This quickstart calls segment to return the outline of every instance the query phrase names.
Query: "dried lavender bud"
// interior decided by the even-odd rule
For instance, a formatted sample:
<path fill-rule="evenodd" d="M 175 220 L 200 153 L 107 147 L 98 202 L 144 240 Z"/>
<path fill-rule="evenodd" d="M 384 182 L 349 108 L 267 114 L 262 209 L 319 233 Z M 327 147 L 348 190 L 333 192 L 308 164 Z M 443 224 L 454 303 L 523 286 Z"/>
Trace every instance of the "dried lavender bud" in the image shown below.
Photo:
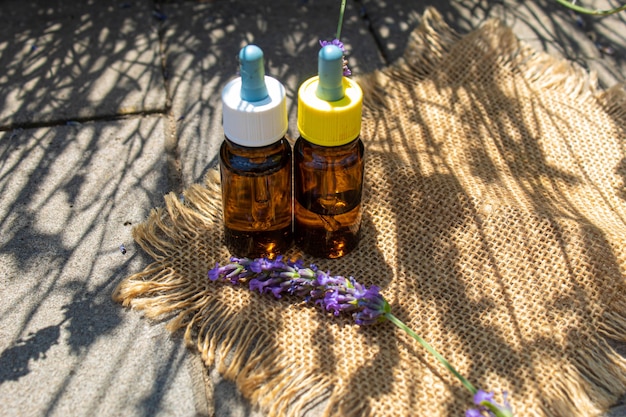
<path fill-rule="evenodd" d="M 265 258 L 250 259 L 233 257 L 230 264 L 222 266 L 218 264 L 208 272 L 210 280 L 226 280 L 234 284 L 246 282 L 251 290 L 281 298 L 284 293 L 303 298 L 307 302 L 313 302 L 320 305 L 326 310 L 337 316 L 344 311 L 352 313 L 356 323 L 360 325 L 373 324 L 384 319 L 384 314 L 390 311 L 390 306 L 382 296 L 378 287 L 374 286 L 368 288 L 360 284 L 352 277 L 333 276 L 329 273 L 321 271 L 314 265 L 305 268 L 301 260 L 294 261 L 286 260 L 282 257 L 272 260 Z"/>

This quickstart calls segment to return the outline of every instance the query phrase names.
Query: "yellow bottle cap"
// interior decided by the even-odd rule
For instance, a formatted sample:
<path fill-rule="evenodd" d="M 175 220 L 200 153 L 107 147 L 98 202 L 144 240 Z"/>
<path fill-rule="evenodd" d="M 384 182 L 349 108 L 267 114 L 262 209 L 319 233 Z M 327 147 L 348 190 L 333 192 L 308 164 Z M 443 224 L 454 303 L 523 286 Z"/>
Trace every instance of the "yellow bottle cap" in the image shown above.
<path fill-rule="evenodd" d="M 361 127 L 363 93 L 360 87 L 354 80 L 343 77 L 344 97 L 336 101 L 327 101 L 319 98 L 316 94 L 320 78 L 316 76 L 305 81 L 298 90 L 298 110 L 297 125 L 301 136 L 311 143 L 322 146 L 340 146 L 350 142 L 359 136 Z"/>
<path fill-rule="evenodd" d="M 343 51 L 335 45 L 325 45 L 318 54 L 318 76 L 309 79 L 302 84 L 298 93 L 298 129 L 302 137 L 311 143 L 322 146 L 340 146 L 350 142 L 359 136 L 361 125 L 362 99 L 362 90 L 356 82 L 343 76 Z"/>
<path fill-rule="evenodd" d="M 311 143 L 322 146 L 340 146 L 350 142 L 359 136 L 361 125 L 362 99 L 362 91 L 356 82 L 343 76 L 343 52 L 337 45 L 325 45 L 318 53 L 318 76 L 309 79 L 302 84 L 298 93 L 298 129 L 302 137 Z"/>

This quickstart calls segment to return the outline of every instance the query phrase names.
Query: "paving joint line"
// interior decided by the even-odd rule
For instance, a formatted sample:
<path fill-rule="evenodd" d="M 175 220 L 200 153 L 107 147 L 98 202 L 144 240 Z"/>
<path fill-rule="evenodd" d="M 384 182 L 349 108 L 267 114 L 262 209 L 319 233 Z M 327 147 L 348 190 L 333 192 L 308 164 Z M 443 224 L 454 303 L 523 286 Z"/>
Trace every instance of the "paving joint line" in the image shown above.
<path fill-rule="evenodd" d="M 390 60 L 383 46 L 383 41 L 375 30 L 366 8 L 365 4 L 360 0 L 354 0 L 357 5 L 359 5 L 359 15 L 364 23 L 366 24 L 367 29 L 373 38 L 377 48 L 384 62 L 385 66 L 387 66 L 391 64 Z"/>
<path fill-rule="evenodd" d="M 164 131 L 164 151 L 166 159 L 166 173 L 168 190 L 180 195 L 184 188 L 182 174 L 182 166 L 180 154 L 180 146 L 177 130 L 177 121 L 173 112 L 172 103 L 172 98 L 170 92 L 170 75 L 167 66 L 167 57 L 165 51 L 165 34 L 167 27 L 164 21 L 160 21 L 158 25 L 157 32 L 160 64 L 160 68 L 166 97 L 166 105 L 164 113 L 166 117 Z M 154 12 L 162 14 L 161 5 L 159 0 L 152 1 Z"/>
<path fill-rule="evenodd" d="M 108 122 L 144 117 L 157 116 L 162 116 L 167 115 L 167 109 L 155 109 L 153 110 L 148 110 L 111 115 L 84 117 L 80 117 L 68 119 L 55 119 L 38 122 L 12 123 L 0 126 L 0 132 L 8 132 L 20 129 L 27 130 L 27 129 L 48 128 L 64 126 L 76 126 L 87 123 Z"/>

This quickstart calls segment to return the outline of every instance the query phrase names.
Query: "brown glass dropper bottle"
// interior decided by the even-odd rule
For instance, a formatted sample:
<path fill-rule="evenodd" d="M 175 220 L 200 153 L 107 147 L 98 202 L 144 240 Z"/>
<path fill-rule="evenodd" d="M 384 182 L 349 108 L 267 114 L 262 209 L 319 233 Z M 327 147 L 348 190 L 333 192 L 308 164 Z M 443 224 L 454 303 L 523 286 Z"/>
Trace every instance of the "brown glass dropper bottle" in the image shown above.
<path fill-rule="evenodd" d="M 257 45 L 248 45 L 241 50 L 239 56 L 241 76 L 227 84 L 222 92 L 224 140 L 221 146 L 219 156 L 222 193 L 225 243 L 234 256 L 254 258 L 261 257 L 273 258 L 287 249 L 292 241 L 292 155 L 290 145 L 284 136 L 288 125 L 285 90 L 282 84 L 272 77 L 265 76 L 263 52 Z"/>
<path fill-rule="evenodd" d="M 336 45 L 326 45 L 320 51 L 318 57 L 318 75 L 304 82 L 298 91 L 298 128 L 300 135 L 294 146 L 295 210 L 294 232 L 297 245 L 308 254 L 319 257 L 338 258 L 353 250 L 358 244 L 362 213 L 362 194 L 364 170 L 364 147 L 360 137 L 362 102 L 362 91 L 356 82 L 343 76 L 343 53 Z"/>

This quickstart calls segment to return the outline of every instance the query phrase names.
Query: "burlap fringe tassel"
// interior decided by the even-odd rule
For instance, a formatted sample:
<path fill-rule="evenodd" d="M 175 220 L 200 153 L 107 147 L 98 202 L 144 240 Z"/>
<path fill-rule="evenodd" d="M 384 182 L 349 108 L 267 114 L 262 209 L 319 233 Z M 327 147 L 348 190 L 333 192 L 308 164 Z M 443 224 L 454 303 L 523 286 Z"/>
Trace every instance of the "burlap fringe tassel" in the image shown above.
<path fill-rule="evenodd" d="M 193 238 L 209 221 L 204 213 L 218 210 L 217 202 L 206 198 L 206 189 L 199 185 L 194 185 L 185 192 L 184 204 L 173 193 L 165 197 L 165 209 L 154 209 L 147 221 L 134 229 L 134 239 L 156 261 L 143 271 L 124 280 L 113 293 L 113 300 L 143 311 L 148 318 L 172 317 L 168 324 L 170 331 L 184 330 L 184 342 L 198 350 L 207 366 L 216 365 L 218 370 L 225 378 L 235 381 L 242 394 L 266 411 L 268 416 L 299 416 L 308 408 L 326 401 L 325 416 L 335 415 L 339 407 L 343 417 L 360 417 L 362 411 L 360 404 L 341 404 L 343 393 L 323 377 L 293 367 L 293 361 L 285 362 L 263 347 L 268 343 L 250 320 L 241 319 L 222 304 L 217 308 L 206 290 L 207 280 L 200 282 L 178 275 L 168 254 L 176 251 L 179 242 Z M 594 78 L 581 73 L 582 69 L 544 54 L 535 52 L 521 43 L 510 30 L 497 20 L 493 20 L 467 36 L 475 38 L 476 43 L 488 38 L 499 44 L 484 46 L 497 50 L 503 63 L 521 72 L 536 89 L 560 88 L 579 98 L 599 100 L 612 116 L 622 119 L 626 114 L 626 94 L 620 85 L 602 93 L 597 92 Z M 590 343 L 588 352 L 579 355 L 570 369 L 564 369 L 562 378 L 556 379 L 546 393 L 546 398 L 562 400 L 546 402 L 543 408 L 546 415 L 568 416 L 575 409 L 590 416 L 602 413 L 626 391 L 626 361 L 605 342 Z M 424 14 L 420 27 L 414 31 L 404 58 L 390 68 L 358 77 L 365 94 L 365 110 L 371 117 L 383 111 L 387 100 L 394 99 L 389 89 L 392 81 L 409 85 L 427 77 L 437 66 L 440 60 L 461 37 L 449 27 L 435 10 L 428 8 Z M 626 318 L 620 314 L 626 311 L 626 302 L 620 297 L 607 315 L 602 334 L 617 340 L 626 341 Z M 207 187 L 217 186 L 217 182 L 207 181 Z M 495 31 L 498 35 L 484 35 Z"/>
<path fill-rule="evenodd" d="M 207 288 L 211 284 L 205 274 L 204 279 L 196 280 L 180 275 L 166 253 L 175 253 L 181 242 L 192 239 L 207 226 L 208 219 L 203 213 L 217 210 L 216 203 L 206 198 L 207 190 L 199 185 L 194 185 L 185 191 L 183 203 L 172 192 L 165 197 L 165 209 L 154 209 L 146 221 L 133 230 L 134 240 L 156 261 L 140 272 L 121 282 L 113 293 L 113 299 L 121 304 L 143 311 L 146 316 L 153 319 L 170 318 L 167 327 L 172 333 L 184 329 L 184 341 L 189 347 L 197 349 L 206 365 L 213 366 L 227 379 L 234 381 L 243 395 L 266 411 L 268 416 L 302 415 L 304 410 L 317 404 L 329 397 L 332 389 L 330 382 L 323 377 L 295 367 L 292 361 L 286 361 L 265 347 L 271 344 L 258 329 L 258 325 L 247 317 L 242 317 L 223 304 L 217 307 Z M 218 184 L 208 180 L 209 186 Z"/>

